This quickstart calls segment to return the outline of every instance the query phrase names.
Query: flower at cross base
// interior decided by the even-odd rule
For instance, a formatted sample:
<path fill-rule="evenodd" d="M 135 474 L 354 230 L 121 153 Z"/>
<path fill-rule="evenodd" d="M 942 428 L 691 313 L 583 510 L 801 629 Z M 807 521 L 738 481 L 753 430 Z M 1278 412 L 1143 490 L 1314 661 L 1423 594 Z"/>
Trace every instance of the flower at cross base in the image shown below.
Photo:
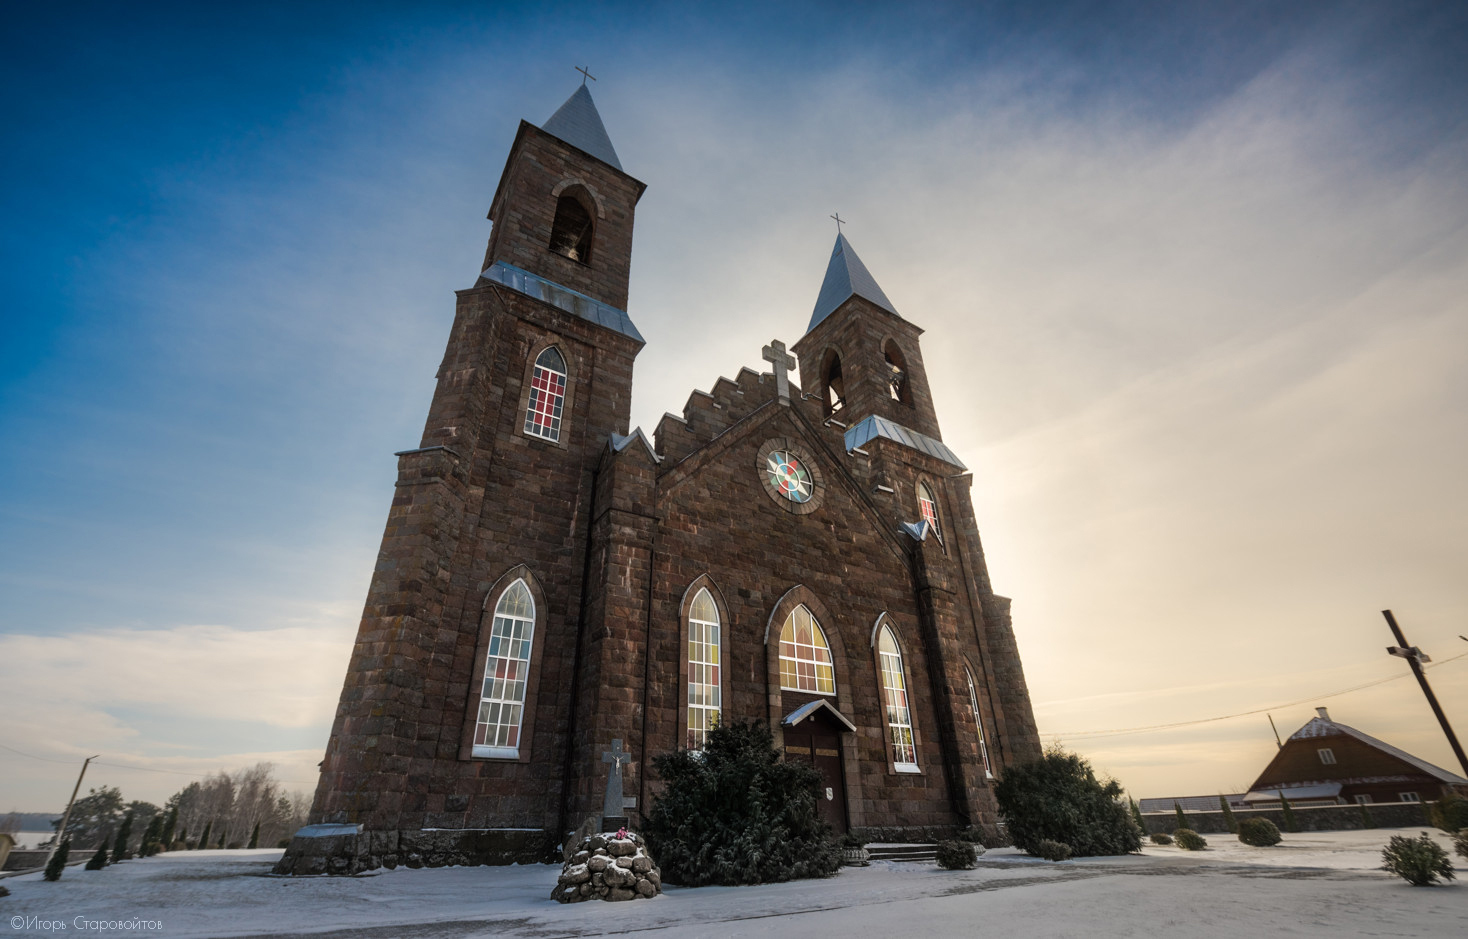
<path fill-rule="evenodd" d="M 616 838 L 619 840 L 623 840 L 627 839 L 628 835 L 627 828 L 626 830 L 625 826 L 620 828 L 616 834 Z"/>

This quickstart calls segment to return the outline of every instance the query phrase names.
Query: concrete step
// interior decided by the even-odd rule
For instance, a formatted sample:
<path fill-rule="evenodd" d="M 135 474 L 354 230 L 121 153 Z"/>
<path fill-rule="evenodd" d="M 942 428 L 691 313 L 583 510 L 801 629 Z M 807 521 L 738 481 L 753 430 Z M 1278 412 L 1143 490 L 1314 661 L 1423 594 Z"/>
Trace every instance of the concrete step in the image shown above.
<path fill-rule="evenodd" d="M 878 860 L 908 862 L 936 861 L 936 844 L 906 844 L 874 843 L 866 845 L 872 861 Z"/>

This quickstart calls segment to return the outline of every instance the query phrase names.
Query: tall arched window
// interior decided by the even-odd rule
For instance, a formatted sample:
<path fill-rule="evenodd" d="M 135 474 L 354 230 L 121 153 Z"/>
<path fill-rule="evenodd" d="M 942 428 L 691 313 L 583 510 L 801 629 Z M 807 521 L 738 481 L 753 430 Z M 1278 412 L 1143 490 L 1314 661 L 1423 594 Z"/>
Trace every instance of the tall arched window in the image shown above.
<path fill-rule="evenodd" d="M 823 630 L 807 608 L 803 604 L 796 607 L 785 620 L 780 635 L 780 673 L 781 689 L 835 695 L 835 684 L 831 653 Z"/>
<path fill-rule="evenodd" d="M 566 366 L 563 357 L 554 346 L 545 349 L 536 359 L 531 380 L 531 388 L 525 418 L 524 433 L 553 441 L 559 441 L 567 379 Z"/>
<path fill-rule="evenodd" d="M 883 626 L 879 642 L 879 656 L 885 709 L 895 769 L 899 772 L 919 772 L 901 652 L 890 626 Z"/>
<path fill-rule="evenodd" d="M 481 692 L 481 698 L 473 743 L 475 756 L 515 757 L 519 755 L 520 737 L 534 630 L 534 601 L 524 581 L 516 580 L 503 594 L 495 607 Z"/>
<path fill-rule="evenodd" d="M 978 743 L 986 777 L 993 778 L 992 771 L 979 710 L 975 681 L 971 672 L 966 667 L 965 669 L 973 716 L 978 735 Z"/>
<path fill-rule="evenodd" d="M 917 492 L 921 516 L 928 523 L 935 535 L 942 541 L 942 534 L 936 502 L 931 491 L 926 484 L 919 482 L 917 488 Z"/>
<path fill-rule="evenodd" d="M 590 262 L 594 224 L 592 212 L 582 199 L 572 190 L 560 196 L 557 203 L 549 246 L 552 251 L 570 259 L 586 264 Z"/>
<path fill-rule="evenodd" d="M 687 686 L 688 690 L 687 734 L 686 747 L 691 750 L 702 750 L 709 731 L 719 722 L 721 711 L 721 636 L 718 610 L 707 588 L 702 588 L 695 597 L 688 614 Z"/>
<path fill-rule="evenodd" d="M 824 401 L 826 415 L 831 416 L 842 410 L 845 405 L 845 392 L 840 357 L 832 351 L 823 377 Z"/>
<path fill-rule="evenodd" d="M 888 388 L 891 399 L 907 405 L 912 405 L 911 393 L 905 358 L 894 341 L 889 340 L 884 349 L 884 357 L 888 372 Z"/>

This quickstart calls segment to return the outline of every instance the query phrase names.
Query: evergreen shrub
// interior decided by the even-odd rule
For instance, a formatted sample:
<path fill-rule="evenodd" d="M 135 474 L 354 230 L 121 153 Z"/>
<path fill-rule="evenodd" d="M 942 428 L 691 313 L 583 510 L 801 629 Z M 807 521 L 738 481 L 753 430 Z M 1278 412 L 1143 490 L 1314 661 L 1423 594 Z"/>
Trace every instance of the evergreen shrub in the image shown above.
<path fill-rule="evenodd" d="M 1468 860 L 1468 827 L 1458 832 L 1453 836 L 1454 848 L 1456 854 Z"/>
<path fill-rule="evenodd" d="M 1150 839 L 1153 844 L 1165 846 L 1173 844 L 1173 839 L 1169 834 L 1159 832 L 1150 834 Z"/>
<path fill-rule="evenodd" d="M 1031 847 L 1026 849 L 1029 854 L 1048 860 L 1057 862 L 1069 859 L 1073 854 L 1072 846 L 1049 839 L 1041 839 Z"/>
<path fill-rule="evenodd" d="M 682 749 L 652 759 L 654 767 L 666 786 L 648 815 L 644 833 L 665 881 L 686 886 L 753 884 L 831 875 L 841 867 L 841 848 L 817 813 L 820 776 L 810 764 L 781 761 L 768 726 L 757 722 L 721 724 L 710 731 L 701 755 Z"/>
<path fill-rule="evenodd" d="M 1417 839 L 1404 836 L 1392 836 L 1387 847 L 1382 851 L 1383 863 L 1382 869 L 1400 876 L 1413 886 L 1426 886 L 1434 884 L 1438 879 L 1453 880 L 1455 875 L 1447 852 L 1424 831 Z"/>
<path fill-rule="evenodd" d="M 1139 831 L 1143 834 L 1147 834 L 1147 826 L 1141 812 L 1138 804 L 1135 799 L 1129 798 L 1130 811 L 1133 819 Z"/>
<path fill-rule="evenodd" d="M 1186 829 L 1178 829 L 1173 834 L 1174 840 L 1180 848 L 1190 851 L 1197 851 L 1207 849 L 1207 840 L 1192 830 Z"/>
<path fill-rule="evenodd" d="M 108 850 L 105 844 L 101 844 L 85 866 L 85 870 L 98 870 L 102 869 L 107 865 L 108 859 Z"/>
<path fill-rule="evenodd" d="M 1298 832 L 1298 824 L 1292 807 L 1286 798 L 1280 792 L 1281 800 L 1281 809 L 1286 832 L 1294 833 Z"/>
<path fill-rule="evenodd" d="M 212 825 L 212 820 L 206 823 L 203 833 L 196 846 L 197 849 L 207 849 Z"/>
<path fill-rule="evenodd" d="M 133 823 L 134 813 L 130 810 L 125 816 L 118 830 L 111 854 L 111 863 L 116 863 L 124 859 L 127 852 L 127 847 Z"/>
<path fill-rule="evenodd" d="M 1225 826 L 1229 833 L 1238 833 L 1239 829 L 1239 825 L 1227 800 L 1222 794 L 1219 798 L 1220 809 L 1222 813 Z"/>
<path fill-rule="evenodd" d="M 1174 804 L 1176 825 L 1176 829 L 1191 830 L 1189 826 L 1190 824 L 1186 816 L 1179 803 L 1175 802 Z"/>
<path fill-rule="evenodd" d="M 63 841 L 46 865 L 43 875 L 44 880 L 53 882 L 59 880 L 66 865 L 70 849 L 70 838 Z"/>
<path fill-rule="evenodd" d="M 848 848 L 863 848 L 868 843 L 866 839 L 859 834 L 857 830 L 851 829 L 846 832 L 840 839 L 842 846 Z"/>
<path fill-rule="evenodd" d="M 976 865 L 977 854 L 971 842 L 958 840 L 945 840 L 939 842 L 936 849 L 936 859 L 939 866 L 947 870 L 964 870 L 971 869 Z"/>
<path fill-rule="evenodd" d="M 1015 845 L 1033 855 L 1039 842 L 1047 840 L 1066 844 L 1075 856 L 1118 855 L 1141 850 L 1141 833 L 1120 798 L 1121 786 L 1113 779 L 1098 780 L 1087 760 L 1054 746 L 1038 760 L 1006 767 L 993 790 Z"/>
<path fill-rule="evenodd" d="M 254 849 L 258 848 L 260 824 L 256 822 L 247 846 L 248 849 Z"/>
<path fill-rule="evenodd" d="M 1251 817 L 1243 820 L 1238 826 L 1238 840 L 1244 844 L 1259 847 L 1273 846 L 1281 842 L 1282 837 L 1277 827 L 1268 818 L 1258 817 Z"/>
<path fill-rule="evenodd" d="M 1468 800 L 1449 790 L 1444 796 L 1430 806 L 1430 818 L 1433 825 L 1450 834 L 1468 828 Z"/>

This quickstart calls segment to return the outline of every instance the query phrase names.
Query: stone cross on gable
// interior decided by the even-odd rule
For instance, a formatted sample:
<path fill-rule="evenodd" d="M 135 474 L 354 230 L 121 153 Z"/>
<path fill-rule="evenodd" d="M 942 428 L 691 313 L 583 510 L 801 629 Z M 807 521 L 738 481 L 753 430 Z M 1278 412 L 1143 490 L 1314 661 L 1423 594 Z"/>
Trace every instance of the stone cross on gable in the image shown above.
<path fill-rule="evenodd" d="M 788 372 L 796 367 L 797 363 L 794 357 L 787 353 L 786 348 L 780 340 L 773 340 L 771 344 L 764 347 L 762 351 L 762 358 L 772 364 L 778 396 L 781 403 L 789 405 L 790 399 Z"/>
<path fill-rule="evenodd" d="M 604 801 L 604 817 L 610 818 L 622 816 L 624 809 L 622 782 L 622 766 L 631 762 L 631 755 L 622 750 L 622 739 L 617 738 L 612 741 L 611 750 L 602 753 L 602 761 L 610 764 Z"/>

